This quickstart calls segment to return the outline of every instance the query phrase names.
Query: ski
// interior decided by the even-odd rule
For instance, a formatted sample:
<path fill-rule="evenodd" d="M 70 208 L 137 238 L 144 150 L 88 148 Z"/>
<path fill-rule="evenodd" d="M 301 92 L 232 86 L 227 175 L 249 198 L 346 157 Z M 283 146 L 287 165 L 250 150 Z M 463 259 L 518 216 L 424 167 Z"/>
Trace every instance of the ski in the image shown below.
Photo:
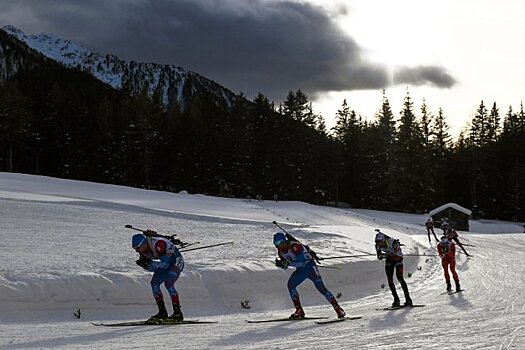
<path fill-rule="evenodd" d="M 426 305 L 422 304 L 414 304 L 416 305 L 406 306 L 402 305 L 393 307 L 379 308 L 375 309 L 378 311 L 396 310 L 401 309 L 407 309 L 420 307 L 424 307 Z"/>
<path fill-rule="evenodd" d="M 454 290 L 442 292 L 441 295 L 445 295 L 446 294 L 450 295 L 458 293 L 463 291 L 466 289 L 462 289 L 458 290 Z"/>
<path fill-rule="evenodd" d="M 297 321 L 311 320 L 328 319 L 329 317 L 324 316 L 321 316 L 317 317 L 312 317 L 292 318 L 288 317 L 278 318 L 259 320 L 246 320 L 246 322 L 251 323 L 261 323 L 276 322 Z"/>
<path fill-rule="evenodd" d="M 96 326 L 114 327 L 137 326 L 166 326 L 190 324 L 203 324 L 218 323 L 214 321 L 185 320 L 180 321 L 170 320 L 157 320 L 155 321 L 147 320 L 145 321 L 140 321 L 120 322 L 112 323 L 94 322 L 91 323 Z"/>
<path fill-rule="evenodd" d="M 328 324 L 333 323 L 340 322 L 348 320 L 355 320 L 360 319 L 363 317 L 361 316 L 345 316 L 347 317 L 340 318 L 336 318 L 325 320 L 315 321 L 316 324 L 320 324 L 320 325 L 324 324 Z"/>

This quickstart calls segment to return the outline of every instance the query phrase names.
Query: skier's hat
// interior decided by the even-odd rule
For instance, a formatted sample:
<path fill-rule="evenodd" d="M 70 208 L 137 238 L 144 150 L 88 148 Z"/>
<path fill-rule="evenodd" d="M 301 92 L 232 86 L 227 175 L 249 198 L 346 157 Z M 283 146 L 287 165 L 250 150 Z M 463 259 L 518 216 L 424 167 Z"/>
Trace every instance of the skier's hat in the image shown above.
<path fill-rule="evenodd" d="M 286 241 L 286 235 L 282 232 L 278 232 L 274 234 L 274 239 L 273 237 L 274 244 L 276 247 L 280 245 L 281 244 Z"/>
<path fill-rule="evenodd" d="M 142 234 L 134 234 L 132 238 L 132 247 L 135 248 L 136 248 L 146 243 L 146 237 Z"/>
<path fill-rule="evenodd" d="M 375 241 L 378 242 L 380 242 L 384 241 L 386 237 L 385 236 L 383 233 L 378 230 L 377 231 L 376 229 L 377 233 L 375 237 Z"/>

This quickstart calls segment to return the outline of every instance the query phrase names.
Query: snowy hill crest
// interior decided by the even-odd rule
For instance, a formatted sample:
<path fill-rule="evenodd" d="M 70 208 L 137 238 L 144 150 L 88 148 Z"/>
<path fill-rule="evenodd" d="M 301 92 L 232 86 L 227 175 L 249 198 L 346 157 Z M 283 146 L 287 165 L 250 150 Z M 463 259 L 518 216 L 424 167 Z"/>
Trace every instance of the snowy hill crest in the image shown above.
<path fill-rule="evenodd" d="M 116 89 L 127 89 L 133 94 L 138 94 L 142 91 L 146 91 L 151 97 L 157 92 L 166 106 L 174 102 L 184 106 L 188 98 L 204 91 L 211 92 L 230 107 L 237 96 L 234 93 L 218 84 L 198 74 L 174 65 L 164 65 L 152 63 L 145 63 L 123 60 L 112 54 L 102 55 L 90 51 L 68 40 L 62 39 L 50 34 L 43 33 L 36 35 L 28 35 L 14 26 L 8 25 L 0 28 L 9 35 L 16 38 L 43 55 L 70 68 L 77 68 L 90 74 L 99 80 Z"/>

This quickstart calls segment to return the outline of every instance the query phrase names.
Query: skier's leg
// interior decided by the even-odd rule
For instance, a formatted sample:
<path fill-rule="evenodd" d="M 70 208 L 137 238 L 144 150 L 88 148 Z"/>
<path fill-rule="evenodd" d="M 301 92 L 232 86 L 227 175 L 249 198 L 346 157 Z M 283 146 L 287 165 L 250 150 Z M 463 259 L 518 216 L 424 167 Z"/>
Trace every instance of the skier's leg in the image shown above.
<path fill-rule="evenodd" d="M 333 305 L 337 305 L 337 301 L 336 301 L 334 296 L 333 295 L 326 287 L 321 277 L 317 266 L 314 265 L 310 268 L 308 278 L 313 282 L 317 290 Z"/>
<path fill-rule="evenodd" d="M 433 234 L 435 238 L 436 242 L 439 242 L 439 239 L 437 237 L 433 228 L 431 228 Z"/>
<path fill-rule="evenodd" d="M 165 279 L 164 284 L 169 293 L 173 308 L 173 314 L 169 316 L 172 319 L 179 320 L 179 321 L 183 320 L 183 315 L 181 309 L 179 298 L 179 294 L 174 286 L 175 283 L 178 279 L 184 267 L 184 262 L 182 257 L 177 257 L 169 267 L 169 271 Z"/>
<path fill-rule="evenodd" d="M 399 262 L 395 265 L 396 273 L 396 277 L 401 285 L 405 298 L 405 305 L 412 305 L 412 301 L 410 297 L 408 287 L 404 279 L 403 274 L 404 269 L 403 262 Z"/>
<path fill-rule="evenodd" d="M 178 293 L 174 286 L 175 283 L 178 279 L 182 271 L 183 265 L 176 264 L 172 264 L 169 268 L 169 272 L 168 272 L 164 282 L 166 289 L 167 289 L 171 299 L 172 303 L 175 304 L 180 305 L 179 302 L 179 298 Z"/>
<path fill-rule="evenodd" d="M 447 284 L 447 286 L 450 282 L 450 277 L 448 269 L 449 269 L 449 260 L 447 259 L 443 259 L 442 261 L 442 265 L 444 273 L 445 280 Z"/>
<path fill-rule="evenodd" d="M 459 277 L 455 268 L 456 262 L 455 264 L 455 260 L 451 260 L 450 263 L 450 270 L 452 274 L 452 276 L 454 280 L 456 285 L 456 289 L 461 289 L 457 286 L 459 286 Z"/>
<path fill-rule="evenodd" d="M 458 246 L 462 249 L 465 254 L 465 255 L 470 256 L 470 255 L 465 249 L 463 245 L 456 236 L 453 240 L 456 242 Z"/>
<path fill-rule="evenodd" d="M 168 272 L 168 269 L 159 269 L 154 272 L 154 273 L 150 282 L 151 287 L 154 299 L 158 303 L 159 301 L 163 301 L 163 294 L 160 287 L 162 283 L 165 279 Z"/>
<path fill-rule="evenodd" d="M 317 266 L 313 265 L 310 270 L 308 278 L 313 282 L 316 288 L 327 300 L 333 307 L 336 313 L 339 318 L 343 318 L 345 315 L 343 308 L 339 305 L 336 299 L 330 291 L 325 286 Z"/>
<path fill-rule="evenodd" d="M 160 319 L 168 317 L 167 310 L 163 299 L 163 295 L 159 285 L 163 282 L 168 270 L 166 269 L 160 269 L 155 271 L 152 278 L 150 283 L 152 290 L 158 309 L 158 313 L 150 317 L 150 319 Z"/>
<path fill-rule="evenodd" d="M 292 273 L 288 281 L 287 285 L 289 292 L 289 294 L 296 309 L 295 313 L 290 316 L 292 317 L 304 317 L 304 312 L 301 305 L 299 295 L 296 288 L 300 284 L 308 277 L 308 270 L 300 268 Z"/>
<path fill-rule="evenodd" d="M 442 260 L 442 266 L 446 283 L 446 290 L 449 291 L 451 290 L 451 285 L 450 280 L 449 269 L 450 261 L 447 257 Z"/>
<path fill-rule="evenodd" d="M 399 305 L 399 298 L 393 281 L 394 265 L 392 262 L 386 262 L 385 265 L 385 270 L 389 287 L 393 296 L 394 300 L 393 306 Z"/>

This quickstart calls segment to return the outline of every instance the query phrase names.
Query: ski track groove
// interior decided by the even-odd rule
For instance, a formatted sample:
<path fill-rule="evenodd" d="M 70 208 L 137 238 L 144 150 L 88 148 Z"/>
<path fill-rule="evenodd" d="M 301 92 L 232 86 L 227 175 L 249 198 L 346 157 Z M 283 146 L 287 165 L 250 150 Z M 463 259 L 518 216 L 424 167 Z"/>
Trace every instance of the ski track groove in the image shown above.
<path fill-rule="evenodd" d="M 382 349 L 440 349 L 449 348 L 466 350 L 473 349 L 525 349 L 525 304 L 521 292 L 525 287 L 524 251 L 515 249 L 525 245 L 525 235 L 488 235 L 462 234 L 460 239 L 473 242 L 478 247 L 471 247 L 474 258 L 468 259 L 463 255 L 457 255 L 457 269 L 465 292 L 449 295 L 440 295 L 445 285 L 439 257 L 419 257 L 416 266 L 422 266 L 421 271 L 414 269 L 412 277 L 406 279 L 415 303 L 427 304 L 423 308 L 388 311 L 374 311 L 378 307 L 390 305 L 392 300 L 387 286 L 381 290 L 372 290 L 368 297 L 341 303 L 350 315 L 363 315 L 362 319 L 326 325 L 316 325 L 311 321 L 271 324 L 246 324 L 243 319 L 268 316 L 269 311 L 244 314 L 228 314 L 199 318 L 220 322 L 216 324 L 170 326 L 169 331 L 164 327 L 110 328 L 94 327 L 86 320 L 14 323 L 1 322 L 0 349 L 88 349 L 97 350 L 159 348 L 190 349 L 303 349 L 308 346 L 317 349 L 349 348 Z M 207 231 L 201 236 L 222 239 L 222 235 L 234 230 L 248 232 L 255 226 L 247 224 L 235 225 L 226 222 L 222 226 L 201 224 L 198 229 Z M 311 315 L 334 315 L 322 299 L 317 306 L 309 306 L 306 311 Z M 389 226 L 409 234 L 422 236 L 422 229 L 409 228 L 405 225 L 393 223 Z M 83 217 L 83 206 L 75 205 L 68 209 L 74 216 Z M 105 218 L 99 208 L 91 208 L 91 215 L 102 217 L 110 224 L 112 218 Z M 266 259 L 270 254 L 261 248 L 253 259 Z M 364 219 L 361 215 L 361 221 L 368 221 L 372 227 L 380 222 L 386 226 L 387 221 Z M 49 216 L 49 222 L 44 223 L 48 230 L 55 226 L 54 217 Z M 242 260 L 242 250 L 232 252 L 233 259 Z M 14 257 L 6 261 L 13 270 L 17 261 Z M 8 237 L 13 245 L 19 243 L 12 237 Z M 39 235 L 41 229 L 33 228 L 34 234 Z M 219 265 L 222 258 L 219 254 L 215 260 Z M 185 220 L 179 220 L 188 225 L 197 225 Z M 9 203 L 12 211 L 16 210 L 14 203 Z M 53 204 L 48 207 L 57 208 L 61 205 Z M 433 246 L 427 252 L 436 253 Z M 88 256 L 79 258 L 90 261 Z M 58 262 L 64 264 L 70 262 L 65 260 Z M 277 216 L 289 217 L 275 212 Z M 407 264 L 414 261 L 407 258 Z M 395 287 L 400 291 L 398 282 Z"/>

